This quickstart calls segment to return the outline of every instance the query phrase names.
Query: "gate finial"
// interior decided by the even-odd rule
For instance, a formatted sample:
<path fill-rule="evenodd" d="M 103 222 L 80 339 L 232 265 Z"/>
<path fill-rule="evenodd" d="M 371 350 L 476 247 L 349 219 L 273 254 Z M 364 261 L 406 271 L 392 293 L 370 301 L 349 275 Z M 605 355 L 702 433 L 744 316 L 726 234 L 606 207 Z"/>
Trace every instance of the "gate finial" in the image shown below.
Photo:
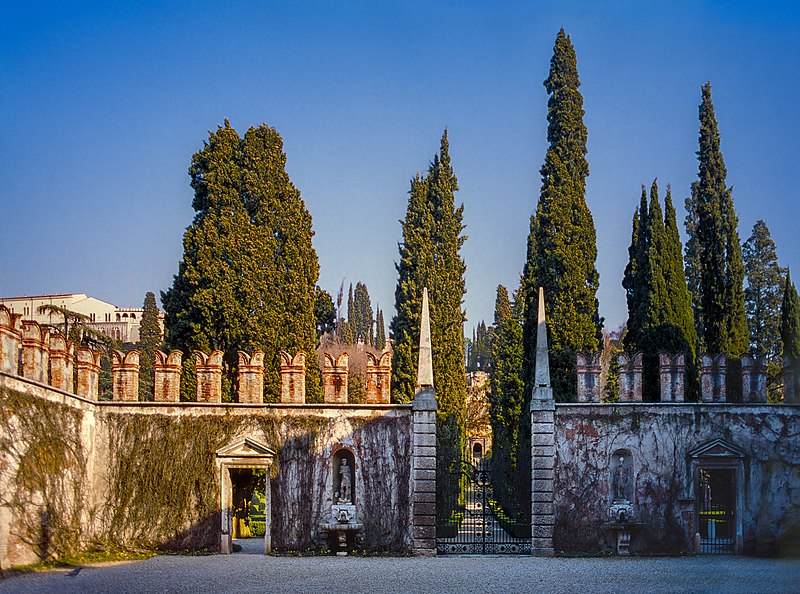
<path fill-rule="evenodd" d="M 423 390 L 434 388 L 432 361 L 432 351 L 430 325 L 429 302 L 427 288 L 423 288 L 423 298 L 421 318 L 420 337 L 418 364 L 418 373 L 416 391 L 418 393 Z"/>
<path fill-rule="evenodd" d="M 539 287 L 538 306 L 538 317 L 536 351 L 535 381 L 533 393 L 533 398 L 537 400 L 552 400 L 553 398 L 549 369 L 549 359 L 545 313 L 544 294 L 543 287 Z"/>

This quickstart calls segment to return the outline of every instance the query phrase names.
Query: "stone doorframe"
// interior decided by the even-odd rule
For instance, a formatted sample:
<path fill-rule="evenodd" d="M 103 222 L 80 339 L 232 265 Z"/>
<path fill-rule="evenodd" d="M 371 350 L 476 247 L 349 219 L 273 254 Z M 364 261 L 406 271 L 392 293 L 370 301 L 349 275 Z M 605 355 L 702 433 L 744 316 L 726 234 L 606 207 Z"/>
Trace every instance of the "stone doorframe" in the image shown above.
<path fill-rule="evenodd" d="M 266 471 L 265 502 L 265 522 L 264 553 L 268 555 L 271 551 L 271 493 L 269 476 L 275 452 L 268 447 L 252 439 L 246 437 L 240 439 L 221 449 L 216 452 L 216 463 L 220 480 L 221 540 L 221 553 L 230 554 L 232 549 L 233 487 L 231 477 L 231 469 L 261 469 Z"/>
<path fill-rule="evenodd" d="M 694 502 L 694 530 L 697 531 L 700 518 L 700 497 L 703 495 L 699 492 L 700 470 L 716 470 L 720 469 L 733 470 L 734 474 L 735 504 L 734 516 L 735 522 L 735 554 L 739 555 L 743 554 L 744 483 L 746 454 L 739 448 L 721 439 L 715 439 L 696 448 L 688 453 L 690 464 L 691 475 L 690 495 Z"/>

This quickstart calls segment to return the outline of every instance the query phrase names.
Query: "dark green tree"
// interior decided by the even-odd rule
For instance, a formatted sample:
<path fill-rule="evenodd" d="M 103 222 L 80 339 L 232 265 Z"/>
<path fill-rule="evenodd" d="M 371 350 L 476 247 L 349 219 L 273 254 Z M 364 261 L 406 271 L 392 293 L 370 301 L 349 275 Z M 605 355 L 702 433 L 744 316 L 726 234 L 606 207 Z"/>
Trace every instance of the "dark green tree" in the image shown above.
<path fill-rule="evenodd" d="M 507 290 L 502 284 L 497 287 L 494 322 L 494 330 L 491 334 L 491 391 L 489 397 L 489 411 L 492 430 L 492 463 L 493 483 L 496 487 L 495 492 L 503 508 L 515 516 L 524 509 L 529 514 L 530 500 L 521 495 L 529 493 L 529 462 L 530 458 L 525 428 L 529 426 L 525 419 L 527 415 L 525 404 L 524 383 L 522 379 L 523 360 L 522 325 L 520 317 L 513 309 Z"/>
<path fill-rule="evenodd" d="M 147 291 L 143 304 L 143 310 L 139 330 L 139 340 L 136 346 L 140 351 L 139 400 L 153 400 L 153 376 L 154 370 L 155 352 L 161 349 L 163 338 L 161 326 L 159 320 L 159 312 L 154 293 Z"/>
<path fill-rule="evenodd" d="M 791 280 L 789 271 L 787 272 L 781 310 L 781 338 L 783 349 L 783 355 L 792 359 L 797 359 L 800 355 L 800 297 L 794 284 Z"/>
<path fill-rule="evenodd" d="M 720 137 L 711 96 L 710 82 L 702 86 L 702 101 L 699 108 L 700 125 L 698 159 L 699 163 L 698 180 L 693 182 L 691 195 L 686 202 L 687 217 L 686 226 L 688 235 L 686 265 L 687 284 L 691 290 L 695 310 L 696 330 L 701 348 L 712 353 L 724 353 L 735 358 L 747 351 L 748 337 L 743 288 L 744 268 L 738 231 L 738 218 L 733 207 L 732 190 L 726 186 L 726 169 L 720 146 Z"/>
<path fill-rule="evenodd" d="M 476 332 L 475 353 L 475 369 L 485 371 L 489 371 L 491 364 L 491 356 L 490 333 L 485 323 L 482 319 L 478 324 Z"/>
<path fill-rule="evenodd" d="M 377 350 L 382 351 L 384 348 L 386 341 L 386 334 L 384 318 L 382 310 L 379 308 L 377 308 L 376 323 L 376 328 L 374 345 Z"/>
<path fill-rule="evenodd" d="M 336 321 L 336 310 L 330 294 L 316 285 L 315 292 L 316 298 L 314 312 L 317 340 L 317 344 L 319 344 L 319 340 L 323 334 L 333 332 Z"/>
<path fill-rule="evenodd" d="M 465 291 L 464 276 L 465 266 L 459 252 L 466 238 L 462 233 L 463 205 L 456 208 L 454 194 L 459 189 L 449 154 L 448 136 L 446 129 L 441 139 L 440 150 L 432 162 L 424 179 L 419 176 L 412 180 L 406 218 L 403 222 L 403 241 L 400 246 L 399 278 L 395 294 L 397 313 L 391 324 L 395 344 L 393 374 L 393 390 L 395 400 L 409 402 L 414 395 L 422 288 L 427 287 L 430 295 L 434 382 L 438 406 L 438 467 L 442 476 L 458 477 L 464 441 L 466 385 L 464 351 L 462 302 Z M 454 509 L 458 492 L 458 480 L 439 480 L 437 503 L 440 511 Z"/>
<path fill-rule="evenodd" d="M 780 315 L 785 272 L 779 265 L 774 242 L 771 237 L 769 229 L 763 220 L 758 220 L 753 227 L 752 234 L 744 244 L 742 250 L 747 282 L 745 290 L 745 303 L 750 334 L 750 348 L 754 356 L 766 356 L 769 361 L 777 362 L 781 353 L 780 330 Z"/>
<path fill-rule="evenodd" d="M 399 245 L 400 260 L 396 265 L 398 280 L 395 292 L 395 302 L 396 314 L 390 323 L 390 334 L 394 342 L 392 377 L 392 397 L 396 402 L 407 403 L 414 399 L 417 374 L 417 352 L 419 341 L 419 328 L 421 319 L 422 291 L 428 278 L 432 275 L 434 252 L 434 221 L 432 211 L 427 203 L 428 179 L 418 174 L 411 181 L 406 217 L 401 223 L 404 239 Z"/>
<path fill-rule="evenodd" d="M 357 282 L 353 296 L 353 319 L 348 320 L 354 327 L 356 338 L 362 340 L 367 344 L 372 345 L 374 341 L 373 331 L 374 315 L 370 300 L 367 285 L 361 282 Z"/>
<path fill-rule="evenodd" d="M 311 241 L 313 234 L 310 214 L 285 170 L 285 156 L 281 137 L 275 130 L 265 125 L 249 129 L 242 139 L 227 121 L 211 134 L 203 148 L 194 155 L 189 171 L 194 192 L 193 207 L 196 213 L 193 222 L 184 235 L 184 254 L 171 289 L 161 294 L 170 346 L 184 350 L 189 357 L 192 350 L 221 350 L 225 353 L 227 386 L 234 382 L 238 351 L 261 349 L 265 351 L 265 395 L 274 400 L 279 392 L 279 352 L 303 350 L 312 354 L 316 341 L 314 307 L 316 300 L 315 289 L 319 266 Z M 309 357 L 307 392 L 310 401 L 319 399 L 319 370 L 314 357 Z"/>
<path fill-rule="evenodd" d="M 685 353 L 688 369 L 693 370 L 695 336 L 690 299 L 683 270 L 682 251 L 671 193 L 668 188 L 665 203 L 665 212 L 662 218 L 657 185 L 655 180 L 651 186 L 649 206 L 646 199 L 646 189 L 642 186 L 642 198 L 633 220 L 632 242 L 628 252 L 630 257 L 623 281 L 629 308 L 625 346 L 631 352 L 641 350 L 644 356 L 643 395 L 647 401 L 658 401 L 660 394 L 659 364 L 658 357 L 660 352 Z"/>
<path fill-rule="evenodd" d="M 538 286 L 544 287 L 551 356 L 551 379 L 556 399 L 562 401 L 575 399 L 575 355 L 577 351 L 598 351 L 602 326 L 596 295 L 600 279 L 595 267 L 597 251 L 595 229 L 592 216 L 585 202 L 585 179 L 589 173 L 586 152 L 587 131 L 583 121 L 583 99 L 580 93 L 576 55 L 570 39 L 562 29 L 557 35 L 549 75 L 544 84 L 550 96 L 548 102 L 548 148 L 541 171 L 542 185 L 536 212 L 531 219 L 527 260 L 523 269 L 524 331 L 526 393 L 531 393 L 535 359 L 535 332 L 537 311 Z"/>

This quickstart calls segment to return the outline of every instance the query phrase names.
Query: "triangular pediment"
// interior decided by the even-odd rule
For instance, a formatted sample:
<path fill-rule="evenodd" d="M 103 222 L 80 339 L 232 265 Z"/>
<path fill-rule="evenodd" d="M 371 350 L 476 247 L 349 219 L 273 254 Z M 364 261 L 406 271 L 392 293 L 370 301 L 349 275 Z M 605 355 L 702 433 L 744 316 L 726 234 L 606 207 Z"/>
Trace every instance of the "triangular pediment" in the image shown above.
<path fill-rule="evenodd" d="M 242 438 L 221 449 L 216 452 L 217 457 L 235 457 L 240 458 L 245 457 L 262 458 L 275 456 L 275 452 L 267 446 L 249 438 Z"/>
<path fill-rule="evenodd" d="M 715 439 L 700 446 L 689 452 L 688 456 L 696 458 L 700 457 L 723 458 L 742 458 L 746 457 L 745 452 L 733 445 L 721 439 Z"/>

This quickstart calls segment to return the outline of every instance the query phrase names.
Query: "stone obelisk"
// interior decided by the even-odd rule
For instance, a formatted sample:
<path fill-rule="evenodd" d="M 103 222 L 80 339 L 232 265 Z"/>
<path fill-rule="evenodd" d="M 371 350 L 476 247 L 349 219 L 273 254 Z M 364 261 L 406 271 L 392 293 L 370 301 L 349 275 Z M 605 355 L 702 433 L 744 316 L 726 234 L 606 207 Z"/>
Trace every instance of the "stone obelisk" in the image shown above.
<path fill-rule="evenodd" d="M 417 382 L 413 404 L 412 461 L 412 549 L 415 555 L 436 556 L 436 420 L 437 405 L 434 387 L 428 294 L 426 287 L 423 291 Z"/>
<path fill-rule="evenodd" d="M 554 463 L 555 453 L 554 432 L 555 406 L 550 378 L 544 295 L 543 288 L 539 287 L 535 379 L 530 406 L 531 422 L 531 508 L 532 556 L 550 556 L 554 555 L 553 540 L 554 514 Z"/>

